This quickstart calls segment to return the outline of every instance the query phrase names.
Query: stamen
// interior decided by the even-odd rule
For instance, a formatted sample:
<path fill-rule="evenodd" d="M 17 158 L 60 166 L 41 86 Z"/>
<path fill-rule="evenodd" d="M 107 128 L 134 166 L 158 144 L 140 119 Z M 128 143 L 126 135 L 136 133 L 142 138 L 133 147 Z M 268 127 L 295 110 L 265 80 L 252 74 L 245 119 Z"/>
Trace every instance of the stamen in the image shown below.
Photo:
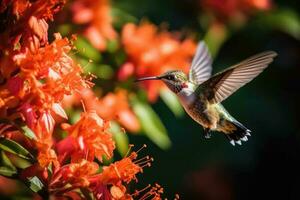
<path fill-rule="evenodd" d="M 163 193 L 163 189 L 160 185 L 156 184 L 155 185 L 151 187 L 150 183 L 149 185 L 142 189 L 138 191 L 136 189 L 135 193 L 132 194 L 133 197 L 135 197 L 135 199 L 143 200 L 152 199 L 152 200 L 161 199 L 161 194 Z M 141 197 L 138 197 L 139 196 Z"/>
<path fill-rule="evenodd" d="M 149 198 L 154 199 L 161 196 L 159 195 L 163 193 L 163 189 L 160 185 L 156 184 L 155 185 L 154 187 L 153 187 L 146 193 L 140 198 L 140 200 L 144 200 L 149 199 Z"/>
<path fill-rule="evenodd" d="M 118 169 L 117 168 L 113 163 L 113 165 L 114 169 L 118 177 L 121 178 L 121 176 Z"/>
<path fill-rule="evenodd" d="M 151 163 L 149 162 L 143 165 L 140 165 L 141 168 L 150 167 L 151 167 Z"/>
<path fill-rule="evenodd" d="M 147 155 L 148 159 L 147 160 L 143 160 L 138 162 L 133 162 L 136 164 L 141 166 L 142 165 L 146 163 L 149 163 L 154 161 L 154 159 L 153 158 L 149 158 L 149 155 L 148 157 Z"/>
<path fill-rule="evenodd" d="M 89 150 L 90 149 L 87 149 L 85 159 L 88 160 Z"/>
<path fill-rule="evenodd" d="M 150 185 L 152 184 L 148 184 L 146 187 L 140 190 L 135 190 L 135 191 L 132 195 L 132 196 L 136 196 L 143 192 L 152 186 Z"/>
<path fill-rule="evenodd" d="M 146 156 L 144 157 L 134 161 L 135 164 L 136 162 L 136 164 L 141 161 L 147 159 L 145 160 L 149 160 L 151 158 L 148 156 Z"/>
<path fill-rule="evenodd" d="M 134 146 L 133 144 L 129 144 L 129 147 L 127 152 L 124 157 L 127 157 L 129 154 L 131 150 Z"/>
<path fill-rule="evenodd" d="M 83 110 L 86 114 L 86 109 L 83 99 L 80 100 L 80 101 L 82 105 L 83 109 Z"/>
<path fill-rule="evenodd" d="M 147 147 L 147 145 L 145 143 L 140 149 L 135 152 L 138 153 L 143 149 Z"/>
<path fill-rule="evenodd" d="M 74 56 L 79 53 L 81 52 L 74 46 L 73 48 L 72 46 L 72 53 L 69 54 L 70 56 Z"/>

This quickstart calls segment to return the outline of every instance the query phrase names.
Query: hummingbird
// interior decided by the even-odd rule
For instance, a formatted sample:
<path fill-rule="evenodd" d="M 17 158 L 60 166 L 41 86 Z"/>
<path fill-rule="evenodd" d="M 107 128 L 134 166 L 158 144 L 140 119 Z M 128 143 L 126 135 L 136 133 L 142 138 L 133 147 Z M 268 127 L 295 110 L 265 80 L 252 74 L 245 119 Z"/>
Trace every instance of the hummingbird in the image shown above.
<path fill-rule="evenodd" d="M 223 106 L 221 102 L 231 95 L 241 87 L 252 80 L 262 72 L 273 60 L 277 53 L 273 51 L 265 51 L 248 58 L 239 63 L 211 76 L 212 70 L 212 58 L 208 49 L 204 41 L 200 41 L 197 47 L 195 55 L 192 61 L 188 75 L 179 70 L 167 71 L 167 72 L 157 76 L 146 77 L 138 79 L 135 81 L 158 80 L 163 81 L 170 90 L 175 93 L 184 109 L 190 117 L 202 126 L 204 130 L 203 134 L 205 138 L 211 138 L 211 131 L 217 131 L 223 133 L 232 145 L 239 144 L 239 145 L 248 140 L 247 136 L 251 136 L 251 131 L 229 114 L 229 113 Z"/>

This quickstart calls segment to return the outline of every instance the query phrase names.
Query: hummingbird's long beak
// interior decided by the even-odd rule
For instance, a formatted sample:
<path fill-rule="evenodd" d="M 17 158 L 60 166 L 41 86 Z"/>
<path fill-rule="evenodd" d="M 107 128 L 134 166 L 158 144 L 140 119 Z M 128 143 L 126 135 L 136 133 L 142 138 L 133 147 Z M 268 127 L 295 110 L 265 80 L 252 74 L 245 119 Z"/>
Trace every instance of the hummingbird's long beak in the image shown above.
<path fill-rule="evenodd" d="M 151 77 L 146 77 L 134 80 L 136 81 L 134 82 L 137 82 L 149 80 L 158 80 L 161 78 L 157 76 L 153 76 Z"/>

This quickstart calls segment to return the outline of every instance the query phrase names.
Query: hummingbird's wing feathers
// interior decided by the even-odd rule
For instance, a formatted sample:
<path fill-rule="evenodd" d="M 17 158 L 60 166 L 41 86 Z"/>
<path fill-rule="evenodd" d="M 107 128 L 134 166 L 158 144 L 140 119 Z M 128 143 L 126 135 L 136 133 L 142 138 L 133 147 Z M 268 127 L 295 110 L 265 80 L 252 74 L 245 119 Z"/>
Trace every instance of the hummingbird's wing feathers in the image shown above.
<path fill-rule="evenodd" d="M 271 51 L 267 51 L 253 56 L 215 75 L 211 78 L 203 83 L 201 87 L 208 100 L 212 103 L 220 103 L 240 88 L 260 74 L 273 60 L 277 53 Z"/>
<path fill-rule="evenodd" d="M 211 77 L 212 67 L 211 68 L 212 63 L 212 59 L 208 49 L 206 45 L 202 40 L 198 45 L 195 56 L 194 57 L 191 66 L 189 74 L 189 80 L 194 83 L 196 84 L 200 84 L 207 80 Z"/>

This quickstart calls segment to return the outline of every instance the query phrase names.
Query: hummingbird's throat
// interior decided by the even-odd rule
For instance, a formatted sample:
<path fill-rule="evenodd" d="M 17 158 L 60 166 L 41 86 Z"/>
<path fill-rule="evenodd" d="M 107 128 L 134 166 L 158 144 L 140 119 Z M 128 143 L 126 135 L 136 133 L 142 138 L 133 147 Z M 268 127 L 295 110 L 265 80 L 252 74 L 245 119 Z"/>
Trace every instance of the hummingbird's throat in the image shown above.
<path fill-rule="evenodd" d="M 171 89 L 174 93 L 178 94 L 177 93 L 181 92 L 181 90 L 182 90 L 189 87 L 189 85 L 185 82 L 181 83 L 173 84 L 170 84 L 166 83 L 170 90 Z"/>
<path fill-rule="evenodd" d="M 184 83 L 181 84 L 181 87 L 184 88 L 188 88 L 188 84 L 184 82 Z"/>

